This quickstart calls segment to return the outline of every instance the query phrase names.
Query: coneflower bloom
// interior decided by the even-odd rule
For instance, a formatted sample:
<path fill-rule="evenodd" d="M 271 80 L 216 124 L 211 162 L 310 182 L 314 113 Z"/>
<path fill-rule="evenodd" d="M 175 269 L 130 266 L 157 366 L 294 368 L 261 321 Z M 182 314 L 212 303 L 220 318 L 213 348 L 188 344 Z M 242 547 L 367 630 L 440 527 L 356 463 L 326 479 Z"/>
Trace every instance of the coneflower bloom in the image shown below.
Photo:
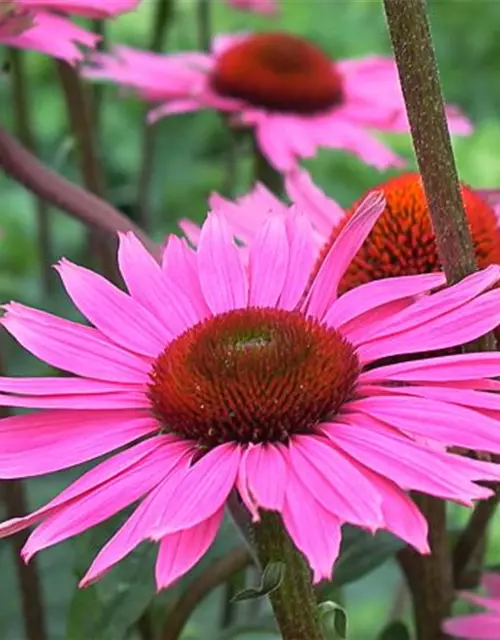
<path fill-rule="evenodd" d="M 26 561 L 38 551 L 92 527 L 132 504 L 140 504 L 99 553 L 81 582 L 82 587 L 96 580 L 145 539 L 159 542 L 156 575 L 158 588 L 166 587 L 196 563 L 215 538 L 229 494 L 233 491 L 257 523 L 263 510 L 277 512 L 294 543 L 309 561 L 315 582 L 330 576 L 338 553 L 342 523 L 391 531 L 423 553 L 428 552 L 426 521 L 406 492 L 415 490 L 468 505 L 492 494 L 475 480 L 499 481 L 500 466 L 450 453 L 448 446 L 500 452 L 500 395 L 486 391 L 499 389 L 500 353 L 456 355 L 382 366 L 376 363 L 387 356 L 447 348 L 476 338 L 500 323 L 500 290 L 492 288 L 500 278 L 500 266 L 492 266 L 445 290 L 441 273 L 384 280 L 363 285 L 337 298 L 337 284 L 385 205 L 379 194 L 366 198 L 332 245 L 314 279 L 309 278 L 318 254 L 310 225 L 305 216 L 269 217 L 249 245 L 247 266 L 223 216 L 211 213 L 203 226 L 196 252 L 176 236 L 170 237 L 160 267 L 132 234 L 120 236 L 118 263 L 128 292 L 123 292 L 97 274 L 64 260 L 56 267 L 71 299 L 93 328 L 15 303 L 8 304 L 1 324 L 27 351 L 74 377 L 0 379 L 1 404 L 45 410 L 0 420 L 0 479 L 43 475 L 116 452 L 87 472 L 54 499 L 31 514 L 0 524 L 2 537 L 37 523 L 22 552 Z M 401 311 L 399 301 L 418 297 L 418 301 Z"/>
<path fill-rule="evenodd" d="M 74 64 L 83 59 L 82 48 L 94 48 L 99 40 L 99 36 L 80 27 L 61 14 L 73 14 L 93 18 L 111 17 L 135 8 L 140 0 L 9 0 L 0 6 L 0 45 L 41 52 Z"/>
<path fill-rule="evenodd" d="M 158 55 L 123 47 L 116 48 L 114 55 L 98 54 L 93 57 L 93 66 L 84 72 L 88 77 L 108 80 L 135 89 L 142 98 L 160 104 L 150 112 L 150 120 L 154 121 L 164 116 L 209 108 L 228 113 L 234 125 L 252 128 L 259 147 L 276 169 L 285 172 L 291 170 L 300 158 L 312 158 L 320 147 L 346 150 L 381 169 L 400 164 L 401 160 L 374 136 L 373 131 L 409 131 L 396 66 L 392 59 L 379 56 L 334 62 L 316 45 L 298 36 L 287 33 L 278 32 L 217 37 L 211 53 L 194 52 Z M 470 133 L 470 122 L 452 107 L 448 112 L 450 129 L 458 133 Z"/>
<path fill-rule="evenodd" d="M 228 0 L 228 4 L 233 7 L 242 10 L 268 15 L 276 14 L 278 10 L 277 4 L 277 0 Z"/>
<path fill-rule="evenodd" d="M 500 575 L 489 573 L 484 576 L 482 584 L 488 594 L 484 596 L 468 592 L 461 592 L 462 598 L 487 610 L 485 612 L 461 616 L 446 621 L 443 626 L 444 632 L 458 638 L 462 638 L 470 640 L 498 640 L 500 637 Z"/>
<path fill-rule="evenodd" d="M 436 244 L 421 178 L 418 173 L 405 173 L 376 186 L 367 192 L 378 191 L 383 192 L 387 206 L 348 267 L 339 285 L 340 293 L 368 282 L 389 277 L 436 272 L 441 270 Z M 285 180 L 287 194 L 295 206 L 306 213 L 313 227 L 318 247 L 325 252 L 357 210 L 356 202 L 346 212 L 333 200 L 329 198 L 314 184 L 306 171 L 301 170 L 289 174 Z M 253 191 L 236 202 L 232 202 L 216 194 L 211 195 L 210 202 L 211 208 L 222 212 L 227 218 L 236 237 L 247 244 L 255 234 L 270 210 L 275 215 L 286 216 L 289 207 L 258 183 Z M 485 267 L 491 264 L 500 264 L 500 242 L 499 211 L 471 187 L 461 184 L 461 191 L 479 266 Z M 199 227 L 188 220 L 182 220 L 179 225 L 191 242 L 196 243 L 199 236 Z"/>

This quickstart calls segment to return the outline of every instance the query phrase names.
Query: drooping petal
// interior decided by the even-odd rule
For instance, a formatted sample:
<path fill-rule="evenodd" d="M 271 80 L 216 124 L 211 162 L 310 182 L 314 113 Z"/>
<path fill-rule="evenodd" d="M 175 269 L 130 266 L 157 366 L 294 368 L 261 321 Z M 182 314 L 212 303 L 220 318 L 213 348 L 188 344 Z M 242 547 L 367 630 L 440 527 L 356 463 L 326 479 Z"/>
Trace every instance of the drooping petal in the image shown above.
<path fill-rule="evenodd" d="M 494 573 L 486 573 L 483 577 L 482 582 L 488 594 L 493 598 L 500 600 L 500 574 Z"/>
<path fill-rule="evenodd" d="M 370 232 L 374 224 L 385 208 L 385 200 L 382 194 L 378 192 L 372 192 L 365 198 L 351 218 L 339 234 L 334 244 L 324 259 L 312 286 L 306 303 L 308 313 L 321 319 L 337 296 L 337 288 L 347 268 Z"/>
<path fill-rule="evenodd" d="M 0 479 L 36 476 L 66 468 L 93 459 L 158 430 L 158 423 L 147 411 L 135 410 L 50 410 L 40 413 L 10 417 L 0 420 Z"/>
<path fill-rule="evenodd" d="M 362 468 L 330 445 L 328 439 L 309 436 L 296 436 L 290 441 L 289 448 L 290 463 L 300 478 L 306 479 L 308 487 L 321 505 L 341 520 L 375 530 L 382 524 L 381 497 L 373 484 L 363 474 Z"/>
<path fill-rule="evenodd" d="M 207 519 L 191 528 L 167 535 L 160 541 L 155 573 L 157 588 L 162 589 L 167 587 L 193 567 L 209 548 L 214 540 L 225 512 L 221 509 Z"/>
<path fill-rule="evenodd" d="M 395 277 L 377 280 L 361 285 L 345 293 L 335 301 L 324 317 L 324 322 L 329 326 L 342 330 L 348 337 L 359 327 L 352 322 L 359 319 L 361 336 L 370 330 L 370 325 L 366 320 L 366 313 L 376 308 L 398 300 L 420 295 L 445 284 L 446 280 L 444 274 L 438 273 L 415 275 Z"/>
<path fill-rule="evenodd" d="M 223 313 L 232 309 L 243 308 L 247 305 L 248 295 L 248 283 L 237 247 L 232 238 L 226 222 L 221 216 L 211 213 L 202 228 L 197 256 L 200 279 L 205 298 L 209 307 L 213 313 Z"/>
<path fill-rule="evenodd" d="M 4 393 L 23 394 L 28 394 L 33 396 L 74 395 L 86 395 L 107 394 L 115 392 L 128 392 L 137 393 L 145 391 L 145 385 L 141 384 L 129 384 L 117 382 L 109 382 L 98 380 L 74 377 L 58 377 L 0 377 L 0 392 Z"/>
<path fill-rule="evenodd" d="M 347 424 L 336 423 L 324 428 L 325 433 L 337 447 L 368 468 L 389 479 L 405 490 L 416 490 L 455 501 L 470 506 L 472 500 L 485 498 L 491 495 L 490 491 L 471 482 L 466 474 L 461 471 L 460 457 L 447 454 L 440 455 L 424 446 L 405 437 L 382 430 L 375 420 L 354 414 L 343 419 Z"/>
<path fill-rule="evenodd" d="M 323 579 L 331 579 L 333 564 L 338 556 L 341 538 L 340 520 L 324 508 L 307 489 L 307 478 L 301 479 L 291 467 L 288 475 L 285 502 L 282 514 L 284 524 L 295 545 L 306 557 L 313 571 L 313 581 L 317 583 Z"/>
<path fill-rule="evenodd" d="M 402 395 L 382 395 L 354 400 L 345 407 L 347 411 L 359 412 L 364 413 L 393 427 L 416 436 L 433 439 L 449 446 L 458 446 L 475 450 L 484 450 L 494 452 L 500 452 L 500 431 L 498 427 L 498 420 L 494 420 L 479 412 L 456 404 L 452 405 L 428 397 L 424 398 Z"/>
<path fill-rule="evenodd" d="M 287 466 L 281 446 L 270 444 L 258 444 L 253 446 L 249 446 L 243 454 L 239 470 L 238 485 L 241 495 L 247 497 L 245 503 L 249 503 L 251 512 L 257 507 L 269 510 L 281 511 L 283 507 L 287 480 Z M 249 490 L 250 496 L 246 496 Z"/>
<path fill-rule="evenodd" d="M 451 382 L 500 376 L 500 353 L 469 353 L 407 361 L 381 367 L 376 367 L 368 371 L 363 372 L 360 376 L 360 383 L 383 382 L 387 380 L 405 382 Z"/>
<path fill-rule="evenodd" d="M 150 364 L 148 360 L 123 349 L 110 342 L 96 329 L 77 324 L 50 314 L 15 303 L 11 303 L 5 307 L 7 311 L 0 322 L 19 343 L 38 358 L 57 368 L 79 375 L 100 380 L 130 383 L 143 383 L 147 381 Z"/>
<path fill-rule="evenodd" d="M 287 275 L 289 252 L 288 243 L 284 221 L 279 216 L 270 216 L 263 224 L 250 246 L 249 259 L 249 283 L 250 287 L 249 298 L 249 306 L 274 307 L 282 292 Z"/>
<path fill-rule="evenodd" d="M 161 490 L 162 500 L 162 506 L 158 509 L 155 527 L 151 533 L 151 538 L 158 541 L 166 535 L 190 528 L 209 518 L 217 511 L 223 507 L 230 492 L 235 485 L 241 456 L 241 448 L 231 443 L 227 443 L 216 447 L 203 456 L 199 461 L 193 463 L 185 475 L 179 477 L 179 483 L 176 478 L 171 484 L 167 482 Z"/>
<path fill-rule="evenodd" d="M 23 549 L 23 557 L 28 560 L 39 551 L 78 534 L 104 521 L 142 497 L 160 483 L 180 460 L 190 453 L 190 447 L 185 442 L 171 443 L 167 441 L 164 445 L 151 450 L 148 455 L 133 463 L 116 475 L 97 485 L 69 503 L 67 499 L 63 507 L 53 513 L 49 513 L 43 523 L 38 526 L 28 539 Z"/>
<path fill-rule="evenodd" d="M 151 403 L 144 392 L 117 392 L 93 394 L 86 395 L 80 394 L 72 395 L 70 394 L 46 396 L 17 396 L 0 394 L 0 406 L 21 407 L 26 408 L 49 409 L 95 410 L 100 409 L 148 409 Z"/>

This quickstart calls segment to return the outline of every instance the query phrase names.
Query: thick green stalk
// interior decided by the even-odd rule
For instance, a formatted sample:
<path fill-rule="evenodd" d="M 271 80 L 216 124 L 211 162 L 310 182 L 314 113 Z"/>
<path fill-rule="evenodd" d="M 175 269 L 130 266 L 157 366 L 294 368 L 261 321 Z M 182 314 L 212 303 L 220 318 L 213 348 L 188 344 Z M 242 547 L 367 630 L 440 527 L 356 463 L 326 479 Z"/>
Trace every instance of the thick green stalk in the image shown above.
<path fill-rule="evenodd" d="M 311 572 L 303 556 L 296 548 L 290 539 L 279 516 L 275 514 L 265 513 L 260 523 L 255 526 L 256 549 L 262 566 L 264 567 L 273 562 L 283 562 L 285 567 L 283 579 L 279 587 L 269 595 L 272 606 L 283 640 L 323 640 L 317 603 L 311 580 Z"/>

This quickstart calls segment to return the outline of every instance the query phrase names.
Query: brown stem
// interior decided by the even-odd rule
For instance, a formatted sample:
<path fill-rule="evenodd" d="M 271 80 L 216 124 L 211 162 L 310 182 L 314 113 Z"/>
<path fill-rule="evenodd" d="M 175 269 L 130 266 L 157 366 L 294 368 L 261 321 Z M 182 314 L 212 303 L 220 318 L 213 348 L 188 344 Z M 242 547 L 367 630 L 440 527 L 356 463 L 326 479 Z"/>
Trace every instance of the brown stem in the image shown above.
<path fill-rule="evenodd" d="M 242 546 L 233 550 L 223 557 L 213 561 L 199 577 L 179 598 L 172 608 L 171 612 L 167 619 L 161 636 L 161 640 L 178 640 L 193 611 L 204 598 L 214 589 L 223 584 L 235 574 L 247 567 L 251 562 L 251 557 L 246 547 Z"/>
<path fill-rule="evenodd" d="M 92 86 L 92 99 L 91 101 L 93 110 L 92 115 L 93 126 L 96 140 L 100 139 L 101 124 L 102 108 L 103 96 L 105 89 L 105 83 L 94 83 Z M 101 19 L 95 19 L 91 21 L 92 30 L 96 35 L 100 36 L 100 39 L 97 48 L 100 52 L 106 50 L 107 43 L 106 22 Z"/>
<path fill-rule="evenodd" d="M 490 523 L 492 518 L 496 512 L 499 500 L 499 496 L 496 494 L 487 499 L 478 503 L 468 521 L 457 542 L 453 551 L 453 576 L 455 588 L 469 588 L 471 587 L 467 571 L 471 562 L 478 550 L 483 544 Z"/>
<path fill-rule="evenodd" d="M 0 127 L 0 168 L 9 176 L 21 184 L 33 193 L 87 225 L 114 235 L 118 232 L 132 231 L 156 258 L 160 258 L 160 248 L 136 225 L 131 220 L 105 201 L 56 173 L 44 164 L 19 143 L 4 129 Z"/>
<path fill-rule="evenodd" d="M 139 173 L 137 202 L 138 220 L 144 229 L 149 230 L 152 225 L 150 199 L 150 188 L 155 158 L 157 132 L 156 125 L 148 124 L 145 117 L 143 122 L 141 165 Z M 174 0 L 158 0 L 155 14 L 153 15 L 151 41 L 149 49 L 154 52 L 160 52 L 164 46 L 168 28 L 172 21 L 174 14 Z"/>
<path fill-rule="evenodd" d="M 277 514 L 268 512 L 263 515 L 260 523 L 255 526 L 256 545 L 261 563 L 264 567 L 273 562 L 283 562 L 285 569 L 283 579 L 279 587 L 268 595 L 271 603 L 283 640 L 323 640 L 316 598 L 311 579 L 311 573 L 308 565 L 304 558 L 291 541 L 280 518 Z"/>
<path fill-rule="evenodd" d="M 48 640 L 41 584 L 39 578 L 36 559 L 32 559 L 27 566 L 22 558 L 21 551 L 28 536 L 27 532 L 22 531 L 12 536 L 11 540 L 14 556 L 15 565 L 19 582 L 21 597 L 21 607 L 26 640 Z M 22 480 L 3 480 L 0 486 L 5 507 L 5 512 L 8 519 L 15 518 L 28 512 L 26 494 Z M 0 356 L 0 375 L 5 375 L 5 368 L 2 342 Z M 9 409 L 3 406 L 0 410 L 0 418 L 5 418 L 9 416 Z"/>
<path fill-rule="evenodd" d="M 79 152 L 83 181 L 87 189 L 97 195 L 102 196 L 104 192 L 104 184 L 95 139 L 95 132 L 92 120 L 92 111 L 89 99 L 91 95 L 85 89 L 75 69 L 65 61 L 57 60 L 56 63 L 62 89 L 64 94 L 68 115 Z M 111 243 L 109 238 L 104 235 L 98 230 L 91 230 L 89 241 L 93 256 L 99 257 L 102 269 L 111 280 L 116 280 L 115 239 Z"/>
<path fill-rule="evenodd" d="M 32 152 L 36 153 L 36 145 L 32 127 L 31 99 L 28 93 L 23 54 L 20 50 L 12 49 L 10 55 L 12 85 L 13 111 L 16 132 L 23 144 Z M 51 267 L 52 259 L 52 252 L 50 228 L 50 214 L 47 204 L 42 198 L 34 197 L 37 225 L 37 245 L 40 270 L 42 292 L 46 294 L 50 292 L 54 279 Z"/>
<path fill-rule="evenodd" d="M 385 12 L 404 97 L 414 146 L 435 233 L 440 259 L 449 284 L 456 282 L 477 270 L 475 255 L 460 192 L 459 183 L 448 130 L 443 99 L 425 6 L 425 0 L 384 0 Z M 400 561 L 412 593 L 417 629 L 418 640 L 435 640 L 445 637 L 441 631 L 442 621 L 449 613 L 453 595 L 452 566 L 447 540 L 445 506 L 444 502 L 421 495 L 418 499 L 429 524 L 430 556 L 420 556 L 410 549 L 401 552 Z M 487 336 L 468 345 L 466 349 L 477 351 L 488 349 L 494 345 L 493 336 Z"/>

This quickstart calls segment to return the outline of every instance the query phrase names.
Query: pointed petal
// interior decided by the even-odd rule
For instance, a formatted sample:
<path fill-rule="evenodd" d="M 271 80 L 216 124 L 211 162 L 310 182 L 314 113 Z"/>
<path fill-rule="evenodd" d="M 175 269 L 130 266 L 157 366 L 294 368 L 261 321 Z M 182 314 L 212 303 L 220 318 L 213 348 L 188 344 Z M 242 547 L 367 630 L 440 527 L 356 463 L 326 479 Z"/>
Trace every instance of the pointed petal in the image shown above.
<path fill-rule="evenodd" d="M 266 444 L 259 444 L 247 448 L 242 457 L 239 476 L 242 480 L 242 484 L 248 488 L 253 499 L 250 503 L 265 509 L 279 511 L 283 509 L 287 477 L 287 465 L 280 445 Z"/>
<path fill-rule="evenodd" d="M 197 563 L 213 543 L 222 520 L 224 511 L 221 509 L 207 519 L 191 528 L 165 536 L 160 542 L 155 574 L 158 590 L 168 587 L 176 580 L 183 575 Z"/>
<path fill-rule="evenodd" d="M 307 479 L 303 480 L 290 468 L 287 483 L 287 489 L 284 508 L 282 515 L 285 527 L 297 548 L 304 554 L 313 571 L 313 582 L 317 583 L 323 579 L 331 579 L 333 564 L 338 556 L 341 538 L 340 521 L 332 514 L 321 506 L 309 491 L 304 483 Z"/>
<path fill-rule="evenodd" d="M 0 392 L 4 393 L 23 394 L 28 394 L 34 396 L 71 395 L 87 395 L 106 394 L 116 392 L 128 392 L 137 393 L 145 391 L 145 385 L 141 384 L 128 384 L 116 382 L 109 382 L 84 378 L 55 376 L 53 377 L 34 377 L 30 378 L 18 377 L 0 377 Z"/>
<path fill-rule="evenodd" d="M 147 360 L 122 349 L 111 343 L 95 329 L 74 323 L 50 314 L 15 303 L 11 303 L 5 307 L 7 311 L 0 322 L 20 344 L 34 355 L 54 367 L 82 376 L 100 380 L 130 383 L 143 383 L 147 381 L 150 365 Z"/>
<path fill-rule="evenodd" d="M 308 488 L 322 506 L 341 520 L 374 530 L 382 524 L 381 497 L 373 484 L 363 474 L 362 468 L 349 458 L 330 446 L 328 439 L 311 436 L 294 436 L 289 445 L 290 463 L 299 477 L 306 479 Z"/>
<path fill-rule="evenodd" d="M 48 516 L 46 520 L 35 529 L 28 539 L 22 551 L 23 557 L 28 560 L 39 551 L 78 534 L 106 520 L 145 495 L 161 482 L 181 459 L 190 453 L 190 448 L 185 442 L 171 443 L 166 442 L 165 446 L 158 447 L 141 459 L 129 465 L 115 476 L 106 480 L 64 506 Z"/>
<path fill-rule="evenodd" d="M 249 305 L 260 307 L 275 307 L 283 289 L 287 274 L 289 250 L 284 220 L 277 216 L 269 216 L 259 230 L 250 246 L 249 257 L 249 278 L 250 282 Z"/>
<path fill-rule="evenodd" d="M 234 309 L 246 307 L 248 298 L 248 285 L 238 248 L 232 238 L 226 222 L 221 216 L 211 213 L 202 228 L 197 256 L 200 280 L 204 295 L 208 305 L 214 314 L 222 313 Z"/>
<path fill-rule="evenodd" d="M 106 410 L 97 411 L 49 410 L 41 413 L 10 417 L 0 420 L 0 478 L 6 479 L 11 478 L 36 476 L 66 468 L 93 459 L 158 430 L 158 423 L 148 412 L 139 410 Z"/>
<path fill-rule="evenodd" d="M 459 617 L 445 621 L 443 625 L 443 630 L 448 634 L 460 638 L 472 640 L 498 640 L 500 631 L 500 615 L 497 613 L 480 613 Z"/>
<path fill-rule="evenodd" d="M 63 282 L 65 289 L 80 312 L 100 331 L 111 341 L 128 350 L 150 357 L 156 357 L 163 349 L 170 336 L 156 318 L 137 302 L 125 293 L 117 288 L 104 278 L 88 269 L 76 265 L 66 260 L 62 260 L 56 268 Z"/>
<path fill-rule="evenodd" d="M 185 475 L 181 477 L 179 482 L 166 483 L 162 491 L 162 506 L 157 513 L 156 524 L 152 532 L 151 538 L 157 540 L 162 539 L 165 535 L 190 528 L 207 519 L 224 506 L 230 492 L 235 485 L 241 456 L 241 448 L 229 443 L 215 447 L 191 466 Z M 199 491 L 202 486 L 204 491 Z"/>
<path fill-rule="evenodd" d="M 364 200 L 339 234 L 334 244 L 326 256 L 312 285 L 307 302 L 308 313 L 321 319 L 336 298 L 338 285 L 350 263 L 367 237 L 376 221 L 385 208 L 385 200 L 382 194 L 378 192 L 372 192 Z"/>

